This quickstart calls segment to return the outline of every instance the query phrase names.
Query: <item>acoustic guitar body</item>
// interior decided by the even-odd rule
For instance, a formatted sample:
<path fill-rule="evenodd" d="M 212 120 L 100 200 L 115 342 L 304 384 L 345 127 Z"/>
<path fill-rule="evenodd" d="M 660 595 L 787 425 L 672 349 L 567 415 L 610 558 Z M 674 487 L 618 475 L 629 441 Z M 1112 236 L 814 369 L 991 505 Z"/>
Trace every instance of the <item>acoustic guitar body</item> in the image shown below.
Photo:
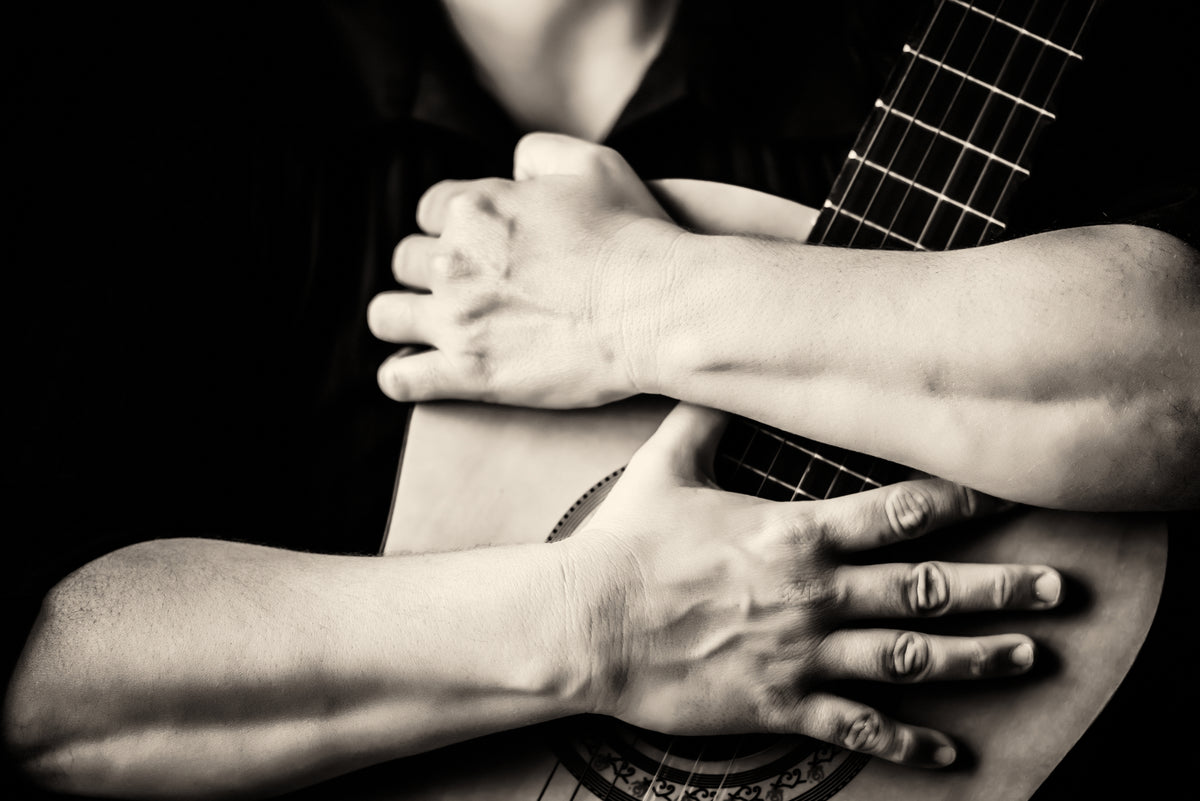
<path fill-rule="evenodd" d="M 404 763 L 391 790 L 374 789 L 366 797 L 420 799 L 516 799 L 545 800 L 688 799 L 692 801 L 765 801 L 898 799 L 1015 801 L 1028 798 L 1091 724 L 1129 670 L 1153 620 L 1165 571 L 1166 525 L 1156 516 L 1082 514 L 1026 509 L 978 524 L 948 530 L 880 554 L 880 561 L 938 559 L 950 561 L 1044 563 L 1057 567 L 1067 579 L 1065 604 L 1053 612 L 976 615 L 917 622 L 911 627 L 942 633 L 1027 632 L 1039 646 L 1038 668 L 1020 679 L 882 687 L 865 683 L 839 690 L 906 721 L 944 730 L 959 743 L 959 762 L 943 772 L 905 769 L 809 739 L 781 737 L 669 738 L 601 718 L 574 719 L 481 739 Z M 546 411 L 455 402 L 421 404 L 415 408 L 398 478 L 384 555 L 547 540 L 577 528 L 673 404 L 662 398 L 640 397 L 588 411 Z M 770 234 L 804 241 L 816 215 L 811 209 L 737 187 L 683 180 L 656 182 L 655 189 L 677 220 L 702 231 Z"/>

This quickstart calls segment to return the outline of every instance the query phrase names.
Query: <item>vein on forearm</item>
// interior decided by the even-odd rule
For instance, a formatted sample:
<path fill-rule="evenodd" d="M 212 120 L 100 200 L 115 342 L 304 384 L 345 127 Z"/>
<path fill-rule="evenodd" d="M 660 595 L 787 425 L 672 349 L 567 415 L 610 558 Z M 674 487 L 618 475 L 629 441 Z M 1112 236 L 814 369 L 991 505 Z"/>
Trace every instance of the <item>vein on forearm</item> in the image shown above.
<path fill-rule="evenodd" d="M 1195 251 L 1165 234 L 1129 226 L 1106 226 L 1055 232 L 986 247 L 934 254 L 851 250 L 712 236 L 691 252 L 698 263 L 692 293 L 679 296 L 690 307 L 673 314 L 664 346 L 672 365 L 669 394 L 728 409 L 823 441 L 861 450 L 1029 502 L 1088 507 L 1103 502 L 1158 506 L 1197 492 L 1183 475 L 1197 463 L 1195 413 L 1200 395 L 1200 298 Z M 1116 475 L 1122 470 L 1150 470 L 1136 487 Z"/>

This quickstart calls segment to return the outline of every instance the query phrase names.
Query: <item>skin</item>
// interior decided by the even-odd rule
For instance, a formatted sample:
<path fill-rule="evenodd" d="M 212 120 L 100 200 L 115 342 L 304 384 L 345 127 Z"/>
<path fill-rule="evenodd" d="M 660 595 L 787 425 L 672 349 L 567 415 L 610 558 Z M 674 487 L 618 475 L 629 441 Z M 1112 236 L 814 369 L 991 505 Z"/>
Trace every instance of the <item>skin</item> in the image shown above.
<path fill-rule="evenodd" d="M 305 554 L 209 540 L 159 540 L 113 552 L 67 577 L 49 593 L 4 699 L 4 742 L 36 784 L 67 792 L 152 798 L 261 796 L 472 736 L 583 711 L 603 712 L 669 732 L 797 731 L 913 766 L 939 766 L 955 755 L 948 735 L 894 721 L 823 688 L 831 680 L 917 681 L 1014 675 L 1028 669 L 1033 644 L 1020 634 L 947 640 L 906 633 L 905 618 L 997 608 L 1047 609 L 1058 603 L 1062 579 L 1047 566 L 870 565 L 870 548 L 994 509 L 988 497 L 946 481 L 928 480 L 834 501 L 782 505 L 722 493 L 709 486 L 706 467 L 720 417 L 685 405 L 640 452 L 590 526 L 564 543 L 378 559 Z M 385 296 L 372 305 L 372 328 L 393 341 L 436 345 L 436 357 L 393 360 L 381 373 L 382 386 L 396 397 L 456 395 L 523 403 L 522 382 L 546 405 L 587 405 L 680 382 L 680 396 L 695 395 L 671 374 L 722 373 L 741 384 L 733 362 L 695 338 L 709 286 L 696 286 L 683 306 L 665 302 L 688 283 L 681 275 L 659 273 L 664 247 L 695 267 L 677 230 L 612 156 L 591 154 L 584 163 L 602 169 L 582 188 L 577 167 L 548 168 L 517 158 L 530 207 L 478 191 L 432 191 L 421 213 L 431 242 L 408 241 L 397 254 L 398 272 L 404 282 L 433 289 L 419 337 L 412 295 Z M 637 2 L 567 3 L 529 0 L 496 21 L 530 25 L 515 32 L 470 15 L 494 11 L 495 3 L 448 2 L 451 18 L 495 95 L 525 125 L 597 137 L 608 128 L 658 46 L 673 2 L 650 7 Z M 538 46 L 551 18 L 559 25 L 544 42 L 567 42 L 572 21 L 625 36 L 619 71 L 593 58 L 614 50 Z M 896 629 L 849 630 L 866 616 L 892 618 Z M 605 295 L 613 275 L 644 294 Z M 588 280 L 582 306 L 566 304 L 580 275 Z M 526 346 L 563 336 L 563 347 L 539 355 Z M 568 82 L 530 84 L 530 75 L 572 75 Z M 754 374 L 765 365 L 760 353 L 745 369 Z M 753 355 L 762 331 L 746 330 Z M 518 233 L 534 254 L 505 238 Z M 642 303 L 672 316 L 648 315 Z M 694 240 L 704 253 L 717 242 Z"/>
<path fill-rule="evenodd" d="M 854 250 L 751 237 L 699 235 L 675 225 L 617 152 L 555 134 L 530 134 L 517 146 L 513 180 L 446 181 L 429 189 L 417 210 L 422 233 L 408 237 L 395 249 L 394 273 L 410 291 L 385 292 L 372 300 L 367 319 L 377 337 L 411 346 L 381 365 L 378 385 L 395 400 L 458 398 L 555 408 L 594 406 L 644 391 L 726 409 L 823 441 L 880 456 L 1009 499 L 1042 506 L 1088 510 L 1189 508 L 1200 496 L 1200 256 L 1169 234 L 1126 224 L 1078 228 L 943 253 Z"/>
<path fill-rule="evenodd" d="M 5 737 L 34 781 L 57 791 L 145 798 L 259 796 L 297 787 L 370 764 L 468 738 L 582 712 L 602 713 L 668 733 L 799 732 L 912 766 L 937 767 L 954 760 L 954 745 L 948 734 L 900 722 L 823 689 L 826 682 L 849 679 L 890 682 L 957 680 L 1020 675 L 1034 662 L 1033 644 L 1027 636 L 939 637 L 905 631 L 904 619 L 1002 609 L 1049 610 L 1061 600 L 1060 574 L 1046 566 L 877 563 L 872 549 L 1003 508 L 996 500 L 943 480 L 925 479 L 827 501 L 777 503 L 719 491 L 710 480 L 712 456 L 726 417 L 711 410 L 681 404 L 639 452 L 589 525 L 566 542 L 381 558 L 326 556 L 203 539 L 145 542 L 107 555 L 65 579 L 48 598 L 5 702 Z M 856 628 L 865 619 L 894 621 L 895 628 Z"/>

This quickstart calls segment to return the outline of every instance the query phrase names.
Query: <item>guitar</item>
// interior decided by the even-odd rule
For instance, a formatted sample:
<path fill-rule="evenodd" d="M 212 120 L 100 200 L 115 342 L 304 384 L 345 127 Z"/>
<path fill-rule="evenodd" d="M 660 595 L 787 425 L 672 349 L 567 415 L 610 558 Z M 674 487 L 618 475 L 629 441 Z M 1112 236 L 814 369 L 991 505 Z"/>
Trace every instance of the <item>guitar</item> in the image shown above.
<path fill-rule="evenodd" d="M 641 731 L 601 717 L 572 719 L 457 746 L 429 764 L 466 761 L 467 770 L 405 770 L 405 798 L 654 799 L 805 801 L 828 798 L 1027 799 L 1084 732 L 1128 672 L 1153 619 L 1166 566 L 1165 523 L 1156 516 L 1080 514 L 1031 509 L 970 526 L 972 531 L 900 546 L 889 558 L 920 560 L 928 552 L 952 561 L 1048 563 L 1068 578 L 1067 605 L 1053 613 L 992 615 L 921 623 L 937 633 L 1027 632 L 1054 663 L 1018 680 L 893 688 L 870 702 L 905 721 L 947 730 L 960 744 L 960 763 L 947 771 L 915 771 L 800 737 L 682 738 Z M 830 245 L 938 250 L 980 244 L 1003 236 L 1005 204 L 1026 175 L 1035 134 L 1053 118 L 1052 97 L 1066 68 L 1082 59 L 1077 48 L 1093 3 L 1065 2 L 1043 12 L 1027 5 L 1015 17 L 954 0 L 937 3 L 929 23 L 905 47 L 896 77 L 877 103 L 820 211 L 742 188 L 682 180 L 654 182 L 652 187 L 679 222 L 702 232 L 762 234 Z M 672 404 L 664 398 L 639 397 L 590 411 L 548 411 L 452 402 L 420 404 L 413 410 L 383 553 L 441 550 L 483 544 L 512 543 L 567 536 L 586 522 L 634 451 L 647 439 Z M 737 419 L 718 450 L 718 480 L 725 488 L 781 500 L 830 497 L 881 485 L 905 476 L 903 468 Z"/>

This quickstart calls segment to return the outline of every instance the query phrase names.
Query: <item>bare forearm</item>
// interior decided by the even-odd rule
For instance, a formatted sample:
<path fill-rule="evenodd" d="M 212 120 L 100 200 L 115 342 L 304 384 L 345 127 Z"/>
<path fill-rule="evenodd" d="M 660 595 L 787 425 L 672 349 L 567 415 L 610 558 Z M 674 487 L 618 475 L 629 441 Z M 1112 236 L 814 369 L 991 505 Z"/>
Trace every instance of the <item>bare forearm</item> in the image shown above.
<path fill-rule="evenodd" d="M 32 773 L 56 789 L 100 794 L 203 796 L 287 789 L 380 761 L 490 732 L 580 711 L 583 689 L 566 657 L 579 654 L 563 603 L 567 579 L 555 548 L 502 548 L 423 556 L 379 558 L 324 556 L 204 540 L 166 540 L 127 548 L 91 564 L 66 579 L 50 596 L 10 689 L 5 718 L 6 735 L 22 752 Z"/>
<path fill-rule="evenodd" d="M 1195 252 L 1168 235 L 1128 225 L 1056 232 L 983 248 L 934 254 L 844 250 L 742 238 L 684 237 L 674 252 L 682 266 L 672 280 L 672 302 L 645 338 L 659 344 L 648 370 L 650 388 L 672 396 L 732 410 L 825 441 L 883 456 L 1012 499 L 1042 505 L 1082 508 L 1143 508 L 1185 506 L 1200 498 L 1195 475 L 1200 459 L 1200 296 Z"/>

